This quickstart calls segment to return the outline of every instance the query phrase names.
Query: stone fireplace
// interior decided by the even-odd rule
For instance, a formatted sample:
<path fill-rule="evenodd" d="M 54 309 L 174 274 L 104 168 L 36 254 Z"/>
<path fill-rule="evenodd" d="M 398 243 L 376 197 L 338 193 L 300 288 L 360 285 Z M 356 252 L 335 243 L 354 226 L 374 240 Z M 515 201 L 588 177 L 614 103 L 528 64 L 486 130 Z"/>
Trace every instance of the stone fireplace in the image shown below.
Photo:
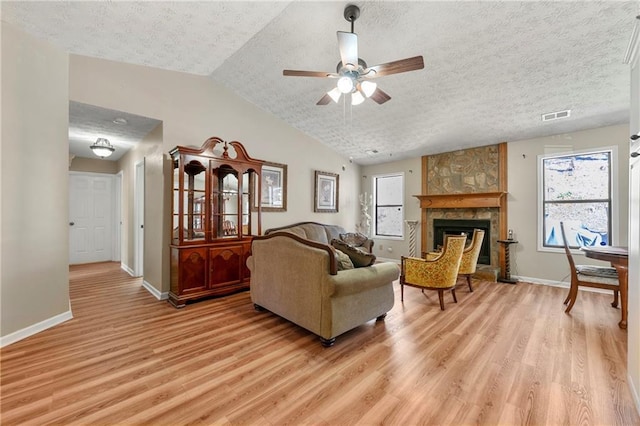
<path fill-rule="evenodd" d="M 507 143 L 500 144 L 422 157 L 422 195 L 418 195 L 422 212 L 421 230 L 422 234 L 421 249 L 423 253 L 432 251 L 442 244 L 443 233 L 473 232 L 473 228 L 477 227 L 486 230 L 480 264 L 489 265 L 497 270 L 505 271 L 504 247 L 496 241 L 507 238 L 507 211 L 506 194 L 507 182 L 506 173 Z"/>

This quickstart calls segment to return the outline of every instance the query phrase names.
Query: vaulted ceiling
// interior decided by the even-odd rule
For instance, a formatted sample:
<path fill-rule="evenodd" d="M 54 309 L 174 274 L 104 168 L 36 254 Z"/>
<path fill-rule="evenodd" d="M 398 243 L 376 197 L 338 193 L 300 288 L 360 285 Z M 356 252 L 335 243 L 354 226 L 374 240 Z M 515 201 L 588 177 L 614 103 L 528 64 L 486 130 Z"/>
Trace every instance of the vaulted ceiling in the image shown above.
<path fill-rule="evenodd" d="M 392 97 L 381 106 L 369 99 L 357 107 L 342 103 L 317 106 L 316 102 L 335 85 L 335 79 L 283 77 L 282 69 L 293 69 L 334 72 L 340 59 L 335 31 L 350 31 L 350 25 L 342 15 L 347 2 L 268 1 L 246 2 L 2 2 L 2 19 L 71 53 L 209 76 L 241 96 L 360 164 L 372 164 L 433 153 L 562 133 L 629 122 L 629 69 L 623 59 L 639 7 L 638 1 L 572 2 L 398 2 L 358 1 L 362 13 L 355 23 L 360 58 L 373 65 L 419 55 L 424 56 L 425 69 L 377 78 L 378 86 Z M 570 109 L 570 118 L 543 122 L 541 114 Z M 91 120 L 90 111 L 77 104 L 74 117 Z M 82 123 L 71 122 L 70 132 Z"/>

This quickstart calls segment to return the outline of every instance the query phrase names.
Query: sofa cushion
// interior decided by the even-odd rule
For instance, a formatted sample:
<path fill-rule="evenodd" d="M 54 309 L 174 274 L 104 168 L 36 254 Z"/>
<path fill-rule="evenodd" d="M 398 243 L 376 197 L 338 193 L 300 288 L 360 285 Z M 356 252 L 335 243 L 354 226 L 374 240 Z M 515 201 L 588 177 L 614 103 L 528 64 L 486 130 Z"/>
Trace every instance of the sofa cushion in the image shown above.
<path fill-rule="evenodd" d="M 285 232 L 293 234 L 302 238 L 308 239 L 305 230 L 301 227 L 290 227 L 292 228 L 288 228 L 284 229 L 278 231 L 281 232 Z"/>
<path fill-rule="evenodd" d="M 341 240 L 353 246 L 358 247 L 362 246 L 368 239 L 368 237 L 360 233 L 343 233 L 339 235 Z"/>
<path fill-rule="evenodd" d="M 355 268 L 362 267 L 370 266 L 375 262 L 376 258 L 374 254 L 365 252 L 365 251 L 358 247 L 355 247 L 341 240 L 337 239 L 333 239 L 330 244 L 337 249 L 347 254 L 351 260 Z"/>
<path fill-rule="evenodd" d="M 332 239 L 339 239 L 341 233 L 346 233 L 345 229 L 341 226 L 335 225 L 323 225 L 324 228 L 326 233 L 326 239 L 327 237 L 326 243 L 329 245 Z"/>
<path fill-rule="evenodd" d="M 337 271 L 352 269 L 354 268 L 354 265 L 348 255 L 342 251 L 334 248 L 334 252 L 336 257 L 337 267 Z"/>

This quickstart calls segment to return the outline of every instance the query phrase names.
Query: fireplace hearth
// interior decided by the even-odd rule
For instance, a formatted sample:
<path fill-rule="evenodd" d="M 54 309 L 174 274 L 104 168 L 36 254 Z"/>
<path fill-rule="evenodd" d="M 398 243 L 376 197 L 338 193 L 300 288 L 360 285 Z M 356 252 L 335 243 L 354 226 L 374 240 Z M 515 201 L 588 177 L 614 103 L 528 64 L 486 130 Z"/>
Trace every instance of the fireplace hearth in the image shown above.
<path fill-rule="evenodd" d="M 480 229 L 486 231 L 477 263 L 491 265 L 491 237 L 490 232 L 491 228 L 491 224 L 490 220 L 478 219 L 433 219 L 434 250 L 436 250 L 444 244 L 444 236 L 448 234 L 455 235 L 459 235 L 464 232 L 467 236 L 467 242 L 471 241 L 474 229 Z"/>

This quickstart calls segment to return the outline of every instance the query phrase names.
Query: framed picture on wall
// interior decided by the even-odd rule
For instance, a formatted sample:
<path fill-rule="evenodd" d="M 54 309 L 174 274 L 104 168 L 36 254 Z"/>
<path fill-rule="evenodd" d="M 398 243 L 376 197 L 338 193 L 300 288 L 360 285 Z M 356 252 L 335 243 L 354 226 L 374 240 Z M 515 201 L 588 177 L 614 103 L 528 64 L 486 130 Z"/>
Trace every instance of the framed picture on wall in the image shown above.
<path fill-rule="evenodd" d="M 253 204 L 254 211 L 258 206 L 259 201 L 263 212 L 284 212 L 287 208 L 287 165 L 278 163 L 265 162 L 262 167 L 260 200 L 255 197 Z M 258 195 L 258 182 L 256 178 L 254 183 L 255 187 L 253 193 Z"/>
<path fill-rule="evenodd" d="M 339 186 L 339 175 L 332 173 L 319 171 L 315 171 L 314 212 L 321 212 L 334 213 L 338 212 Z"/>

